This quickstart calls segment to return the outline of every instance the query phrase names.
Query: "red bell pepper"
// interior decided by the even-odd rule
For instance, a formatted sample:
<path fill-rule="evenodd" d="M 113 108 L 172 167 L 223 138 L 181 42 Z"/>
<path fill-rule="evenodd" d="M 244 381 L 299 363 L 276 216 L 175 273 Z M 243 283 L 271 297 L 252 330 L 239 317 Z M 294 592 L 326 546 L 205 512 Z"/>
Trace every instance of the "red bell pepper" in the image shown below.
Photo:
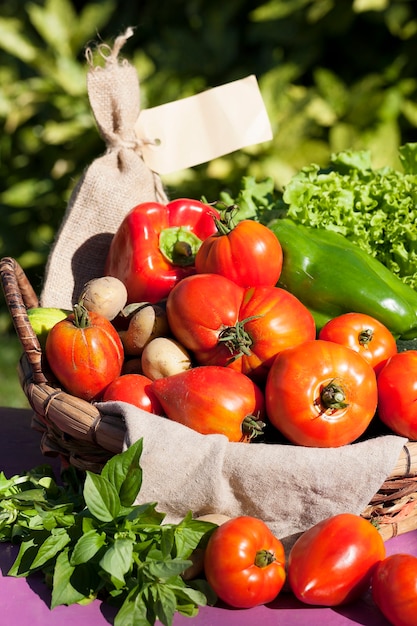
<path fill-rule="evenodd" d="M 203 240 L 217 231 L 214 218 L 220 215 L 213 207 L 193 199 L 182 198 L 163 204 L 155 202 L 147 202 L 139 204 L 128 213 L 120 225 L 111 242 L 105 265 L 105 274 L 118 278 L 125 284 L 128 294 L 128 303 L 144 302 L 156 302 L 167 297 L 172 288 L 183 278 L 195 272 L 194 261 L 195 255 Z"/>

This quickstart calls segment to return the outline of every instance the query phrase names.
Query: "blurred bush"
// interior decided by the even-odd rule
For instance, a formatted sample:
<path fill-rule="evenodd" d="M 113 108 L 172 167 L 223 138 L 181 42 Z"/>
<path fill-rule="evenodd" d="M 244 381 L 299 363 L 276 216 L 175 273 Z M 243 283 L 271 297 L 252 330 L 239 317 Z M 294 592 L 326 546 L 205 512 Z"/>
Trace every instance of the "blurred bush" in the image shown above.
<path fill-rule="evenodd" d="M 129 40 L 122 53 L 136 66 L 141 82 L 142 107 L 148 107 L 175 100 L 253 73 L 257 76 L 274 132 L 274 140 L 164 178 L 170 197 L 185 195 L 216 199 L 223 188 L 236 192 L 242 176 L 271 177 L 279 191 L 296 171 L 312 161 L 325 166 L 331 153 L 346 149 L 370 148 L 375 166 L 396 165 L 398 145 L 417 138 L 417 9 L 412 0 L 272 0 L 268 2 L 243 0 L 227 3 L 222 0 L 146 0 L 139 2 L 108 0 L 85 2 L 78 0 L 3 0 L 0 16 L 0 150 L 1 168 L 0 255 L 18 258 L 36 291 L 40 289 L 45 262 L 71 191 L 82 170 L 104 150 L 86 96 L 84 47 L 94 41 L 110 42 L 129 25 L 135 26 L 135 36 Z M 0 310 L 0 331 L 8 330 L 10 322 L 2 300 Z"/>

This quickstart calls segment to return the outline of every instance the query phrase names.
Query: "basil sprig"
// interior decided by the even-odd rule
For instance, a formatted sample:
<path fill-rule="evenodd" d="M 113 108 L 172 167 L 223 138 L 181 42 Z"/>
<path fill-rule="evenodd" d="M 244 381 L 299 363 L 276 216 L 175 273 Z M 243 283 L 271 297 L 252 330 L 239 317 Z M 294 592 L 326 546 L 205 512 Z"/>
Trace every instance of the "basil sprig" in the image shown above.
<path fill-rule="evenodd" d="M 191 565 L 190 556 L 197 547 L 204 547 L 215 525 L 193 519 L 190 512 L 179 524 L 163 524 L 164 514 L 156 510 L 157 503 L 134 504 L 141 487 L 142 471 L 139 463 L 142 450 L 142 439 L 124 451 L 110 459 L 99 475 L 88 471 L 84 475 L 71 468 L 62 473 L 62 484 L 57 481 L 50 465 L 44 465 L 24 474 L 8 478 L 0 471 L 0 541 L 10 541 L 19 544 L 19 552 L 8 574 L 17 577 L 27 577 L 33 572 L 43 572 L 52 589 L 51 608 L 61 605 L 85 604 L 98 597 L 116 607 L 114 626 L 151 626 L 158 620 L 166 626 L 171 626 L 175 612 L 190 616 L 197 615 L 199 606 L 215 603 L 216 598 L 204 579 L 187 581 L 180 575 Z"/>

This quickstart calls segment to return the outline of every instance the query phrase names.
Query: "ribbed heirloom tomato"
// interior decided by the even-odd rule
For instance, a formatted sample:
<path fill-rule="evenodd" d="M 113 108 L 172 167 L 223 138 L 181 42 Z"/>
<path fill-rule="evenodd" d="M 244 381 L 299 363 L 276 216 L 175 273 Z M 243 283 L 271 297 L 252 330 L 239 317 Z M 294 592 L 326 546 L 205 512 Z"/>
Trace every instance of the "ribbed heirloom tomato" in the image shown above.
<path fill-rule="evenodd" d="M 291 548 L 288 559 L 288 582 L 295 596 L 301 601 L 309 605 L 335 606 L 353 601 L 368 589 L 375 566 L 385 558 L 386 551 L 384 542 L 376 527 L 360 516 L 349 513 L 341 513 L 321 521 L 302 534 Z"/>
<path fill-rule="evenodd" d="M 66 391 L 82 399 L 89 401 L 98 398 L 111 381 L 120 375 L 124 357 L 122 344 L 117 332 L 109 320 L 97 313 L 89 312 L 80 305 L 75 305 L 73 313 L 53 326 L 47 337 L 45 351 L 48 363 L 53 373 Z"/>
<path fill-rule="evenodd" d="M 294 444 L 317 447 L 338 447 L 355 441 L 367 428 L 375 414 L 377 405 L 377 387 L 376 376 L 372 366 L 356 352 L 340 344 L 317 339 L 309 341 L 281 352 L 275 359 L 269 371 L 265 389 L 266 409 L 270 422 Z"/>
<path fill-rule="evenodd" d="M 216 274 L 197 274 L 184 279 L 173 288 L 167 299 L 167 316 L 171 330 L 181 344 L 192 353 L 198 364 L 227 366 L 248 376 L 257 382 L 263 384 L 270 366 L 276 354 L 289 347 L 302 343 L 315 337 L 315 325 L 313 317 L 305 306 L 294 296 L 284 289 L 270 286 L 243 288 L 227 278 Z"/>
<path fill-rule="evenodd" d="M 219 598 L 231 606 L 239 608 L 248 608 L 273 601 L 281 590 L 285 581 L 285 556 L 283 546 L 279 539 L 275 537 L 264 522 L 251 516 L 240 516 L 227 521 L 217 528 L 210 537 L 205 553 L 204 562 L 204 569 L 208 582 Z"/>

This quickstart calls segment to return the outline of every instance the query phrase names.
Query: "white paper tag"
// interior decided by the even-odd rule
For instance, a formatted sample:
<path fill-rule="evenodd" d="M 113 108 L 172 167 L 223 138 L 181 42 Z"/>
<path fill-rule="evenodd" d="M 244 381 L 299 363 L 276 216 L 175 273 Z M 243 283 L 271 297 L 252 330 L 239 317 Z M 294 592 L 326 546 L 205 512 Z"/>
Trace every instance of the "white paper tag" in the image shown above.
<path fill-rule="evenodd" d="M 271 140 L 273 135 L 266 110 L 255 75 L 247 77 L 206 91 L 196 95 L 141 111 L 135 126 L 135 134 L 143 143 L 143 158 L 148 167 L 159 174 L 168 174 L 203 163 L 248 146 Z"/>

